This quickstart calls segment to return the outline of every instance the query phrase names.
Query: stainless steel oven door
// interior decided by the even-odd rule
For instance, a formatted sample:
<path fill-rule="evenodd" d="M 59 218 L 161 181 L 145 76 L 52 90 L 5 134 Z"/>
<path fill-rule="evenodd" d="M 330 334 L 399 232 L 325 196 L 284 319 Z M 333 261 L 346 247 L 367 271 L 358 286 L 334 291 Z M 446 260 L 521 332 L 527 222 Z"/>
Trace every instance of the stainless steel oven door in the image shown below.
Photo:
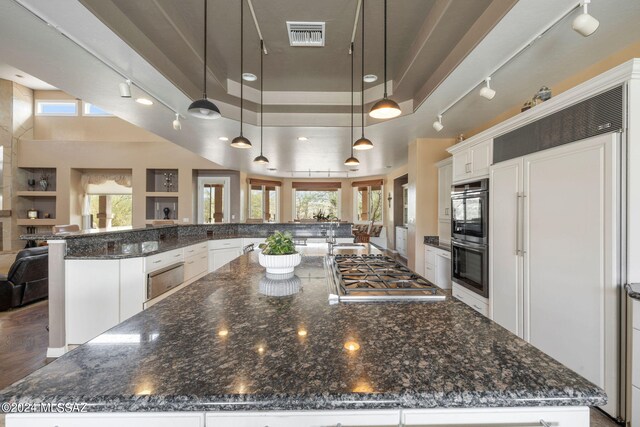
<path fill-rule="evenodd" d="M 452 281 L 486 298 L 489 298 L 488 279 L 488 246 L 482 245 L 452 240 Z"/>
<path fill-rule="evenodd" d="M 486 244 L 488 239 L 488 191 L 476 191 L 452 196 L 452 237 L 459 240 L 481 244 Z"/>

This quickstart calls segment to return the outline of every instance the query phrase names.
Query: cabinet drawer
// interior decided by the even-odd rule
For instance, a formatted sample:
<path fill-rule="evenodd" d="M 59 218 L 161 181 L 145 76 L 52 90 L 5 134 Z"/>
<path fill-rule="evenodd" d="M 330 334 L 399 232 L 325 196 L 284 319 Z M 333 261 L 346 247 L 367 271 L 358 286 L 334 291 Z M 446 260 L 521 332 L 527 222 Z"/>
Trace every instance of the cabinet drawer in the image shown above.
<path fill-rule="evenodd" d="M 219 249 L 238 248 L 242 248 L 242 239 L 224 239 L 222 240 L 212 240 L 208 242 L 208 249 Z"/>
<path fill-rule="evenodd" d="M 184 280 L 186 281 L 203 273 L 207 272 L 208 268 L 208 259 L 209 257 L 207 251 L 185 259 L 184 270 Z"/>
<path fill-rule="evenodd" d="M 182 261 L 184 260 L 184 252 L 182 248 L 146 257 L 145 262 L 145 271 L 148 273 Z"/>
<path fill-rule="evenodd" d="M 640 301 L 633 299 L 632 302 L 632 320 L 633 328 L 636 329 L 640 329 Z"/>
<path fill-rule="evenodd" d="M 434 265 L 426 264 L 425 267 L 425 278 L 430 282 L 435 284 L 436 280 L 436 270 L 435 272 L 436 267 Z"/>
<path fill-rule="evenodd" d="M 454 284 L 452 287 L 452 295 L 457 299 L 463 302 L 475 310 L 483 315 L 488 317 L 489 313 L 489 307 L 488 303 L 476 298 L 466 291 L 459 286 Z"/>
<path fill-rule="evenodd" d="M 13 427 L 112 427 L 116 425 L 120 427 L 204 427 L 204 414 L 166 413 L 162 414 L 116 413 L 96 413 L 94 414 L 9 414 L 6 418 L 6 427 Z"/>
<path fill-rule="evenodd" d="M 560 408 L 475 408 L 402 410 L 402 426 L 430 426 L 434 425 L 441 426 L 452 425 L 459 426 L 468 425 L 477 426 L 481 425 L 492 426 L 499 425 L 505 427 L 511 426 L 515 427 L 528 426 L 543 426 L 541 420 L 550 426 L 561 427 L 589 426 L 589 407 L 562 407 Z"/>
<path fill-rule="evenodd" d="M 353 426 L 398 426 L 400 415 L 399 411 L 393 410 L 386 411 L 316 411 L 260 412 L 208 413 L 206 417 L 207 426 L 224 427 L 263 427 L 267 426 L 280 427 L 302 427 Z"/>
<path fill-rule="evenodd" d="M 184 255 L 185 259 L 199 254 L 202 253 L 206 253 L 208 249 L 208 242 L 203 242 L 205 243 L 201 243 L 194 245 L 189 246 L 185 248 L 184 249 Z"/>
<path fill-rule="evenodd" d="M 435 263 L 436 249 L 430 246 L 426 245 L 425 246 L 425 262 L 426 264 L 431 266 L 435 266 Z"/>
<path fill-rule="evenodd" d="M 630 422 L 631 427 L 640 427 L 640 388 L 632 385 L 631 390 L 632 395 L 631 398 L 632 405 L 631 410 L 631 424 Z"/>

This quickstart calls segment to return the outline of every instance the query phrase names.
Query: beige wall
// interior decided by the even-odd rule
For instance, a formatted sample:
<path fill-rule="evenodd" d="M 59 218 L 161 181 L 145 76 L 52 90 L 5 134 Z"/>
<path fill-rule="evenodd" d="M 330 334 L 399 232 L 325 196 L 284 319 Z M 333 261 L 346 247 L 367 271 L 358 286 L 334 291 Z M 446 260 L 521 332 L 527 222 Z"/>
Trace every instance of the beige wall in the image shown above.
<path fill-rule="evenodd" d="M 424 274 L 424 235 L 438 235 L 438 170 L 435 163 L 449 156 L 446 149 L 455 143 L 455 139 L 418 139 L 409 144 L 408 169 L 409 178 L 408 187 L 409 216 L 407 245 L 408 261 L 409 267 L 413 269 L 420 274 Z"/>
<path fill-rule="evenodd" d="M 391 249 L 395 249 L 395 227 L 394 208 L 393 210 L 394 203 L 402 198 L 402 194 L 397 194 L 394 190 L 394 180 L 397 178 L 408 174 L 408 165 L 404 165 L 395 169 L 385 176 L 385 182 L 384 209 L 384 222 L 387 232 L 387 247 Z M 389 208 L 388 197 L 391 193 L 392 201 L 391 208 Z"/>
<path fill-rule="evenodd" d="M 550 87 L 552 91 L 553 97 L 607 71 L 617 66 L 634 58 L 640 57 L 640 40 L 613 54 L 576 74 Z M 521 104 L 502 113 L 491 120 L 476 128 L 464 132 L 465 137 L 469 137 L 475 135 L 520 113 Z"/>

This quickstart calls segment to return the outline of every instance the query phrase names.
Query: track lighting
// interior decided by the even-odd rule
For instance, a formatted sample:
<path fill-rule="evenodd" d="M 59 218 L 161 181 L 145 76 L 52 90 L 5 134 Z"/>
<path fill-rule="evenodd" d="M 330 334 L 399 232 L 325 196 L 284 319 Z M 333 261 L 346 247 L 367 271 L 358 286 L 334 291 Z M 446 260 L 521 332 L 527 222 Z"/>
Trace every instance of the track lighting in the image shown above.
<path fill-rule="evenodd" d="M 583 13 L 577 16 L 574 20 L 572 24 L 572 29 L 580 34 L 585 37 L 589 36 L 595 32 L 598 28 L 600 24 L 597 19 L 588 14 L 588 5 L 590 2 L 590 0 L 583 0 Z"/>
<path fill-rule="evenodd" d="M 493 99 L 496 93 L 496 91 L 492 89 L 491 89 L 490 85 L 491 77 L 487 77 L 485 80 L 486 84 L 486 86 L 481 88 L 480 93 L 479 91 L 480 96 L 481 96 L 489 100 Z"/>
<path fill-rule="evenodd" d="M 371 117 L 379 119 L 388 119 L 396 117 L 401 114 L 401 110 L 399 106 L 395 101 L 388 99 L 387 90 L 387 0 L 384 0 L 384 92 L 383 99 L 375 103 L 369 113 Z M 363 24 L 364 26 L 364 19 Z"/>
<path fill-rule="evenodd" d="M 120 97 L 125 98 L 131 98 L 131 84 L 132 84 L 131 80 L 127 79 L 126 78 L 125 82 L 120 83 L 119 86 Z"/>
<path fill-rule="evenodd" d="M 173 129 L 177 131 L 181 130 L 181 126 L 180 117 L 179 113 L 175 113 L 175 118 L 172 123 L 173 127 Z"/>
<path fill-rule="evenodd" d="M 206 83 L 207 69 L 207 6 L 208 0 L 204 0 L 204 43 L 203 66 L 203 98 L 192 102 L 188 108 L 188 112 L 195 117 L 205 119 L 216 119 L 222 116 L 217 106 L 207 99 Z"/>
<path fill-rule="evenodd" d="M 437 117 L 438 117 L 436 121 L 435 120 L 432 126 L 437 131 L 435 132 L 440 132 L 444 127 L 444 125 L 442 123 L 442 115 L 438 115 Z"/>

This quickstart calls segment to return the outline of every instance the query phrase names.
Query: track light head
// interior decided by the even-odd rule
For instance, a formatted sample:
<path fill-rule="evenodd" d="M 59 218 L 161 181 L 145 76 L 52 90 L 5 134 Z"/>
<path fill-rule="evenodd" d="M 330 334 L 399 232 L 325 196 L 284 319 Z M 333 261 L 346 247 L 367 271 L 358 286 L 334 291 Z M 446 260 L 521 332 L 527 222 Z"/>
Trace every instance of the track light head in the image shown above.
<path fill-rule="evenodd" d="M 240 148 L 244 149 L 251 148 L 252 146 L 251 142 L 246 138 L 244 136 L 240 135 L 240 136 L 234 138 L 231 143 L 230 145 L 235 148 Z"/>
<path fill-rule="evenodd" d="M 496 91 L 492 89 L 491 89 L 490 85 L 491 77 L 487 77 L 485 80 L 486 84 L 486 86 L 482 87 L 479 93 L 480 95 L 481 96 L 489 100 L 493 99 L 496 93 Z"/>
<path fill-rule="evenodd" d="M 173 129 L 177 131 L 181 130 L 181 125 L 179 113 L 175 113 L 175 118 L 172 123 Z"/>
<path fill-rule="evenodd" d="M 572 24 L 572 29 L 580 34 L 585 37 L 592 35 L 598 28 L 600 24 L 598 20 L 592 16 L 588 14 L 588 5 L 590 2 L 590 0 L 583 0 L 583 13 L 577 16 L 574 20 Z"/>
<path fill-rule="evenodd" d="M 372 142 L 368 139 L 363 136 L 363 137 L 354 142 L 353 147 L 354 150 L 361 150 L 359 151 L 372 149 L 374 146 Z"/>
<path fill-rule="evenodd" d="M 435 120 L 432 126 L 437 131 L 435 132 L 440 132 L 444 127 L 444 125 L 442 123 L 442 115 L 438 115 L 437 117 L 438 117 L 436 121 Z"/>
<path fill-rule="evenodd" d="M 125 98 L 131 98 L 131 84 L 132 84 L 131 80 L 127 79 L 125 81 L 120 83 L 119 86 L 120 97 Z"/>
<path fill-rule="evenodd" d="M 360 164 L 359 160 L 356 158 L 352 156 L 345 160 L 344 164 L 347 166 L 356 166 Z"/>

